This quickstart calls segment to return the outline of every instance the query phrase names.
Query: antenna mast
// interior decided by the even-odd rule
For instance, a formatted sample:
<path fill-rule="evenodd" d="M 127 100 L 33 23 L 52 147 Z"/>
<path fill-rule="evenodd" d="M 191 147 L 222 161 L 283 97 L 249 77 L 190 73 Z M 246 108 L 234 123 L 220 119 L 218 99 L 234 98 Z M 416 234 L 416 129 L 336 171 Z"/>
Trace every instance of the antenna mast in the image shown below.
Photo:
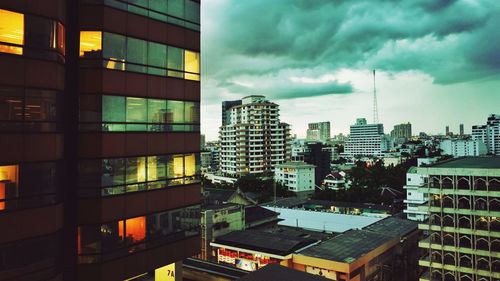
<path fill-rule="evenodd" d="M 378 114 L 378 107 L 377 100 L 375 76 L 376 71 L 374 69 L 373 72 L 373 122 L 374 124 L 378 124 L 379 123 Z"/>

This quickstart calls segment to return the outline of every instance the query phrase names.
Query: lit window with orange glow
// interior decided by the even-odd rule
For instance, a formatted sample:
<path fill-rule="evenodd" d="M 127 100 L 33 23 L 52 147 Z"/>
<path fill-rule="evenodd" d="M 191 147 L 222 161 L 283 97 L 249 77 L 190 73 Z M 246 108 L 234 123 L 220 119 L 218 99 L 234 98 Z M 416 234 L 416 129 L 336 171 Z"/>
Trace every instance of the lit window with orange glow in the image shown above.
<path fill-rule="evenodd" d="M 86 57 L 97 58 L 101 56 L 102 50 L 102 31 L 80 31 L 80 57 Z"/>
<path fill-rule="evenodd" d="M 140 242 L 144 240 L 146 235 L 146 220 L 145 216 L 141 216 L 135 218 L 127 219 L 125 222 L 125 230 L 127 239 L 129 239 L 131 243 L 135 243 Z"/>
<path fill-rule="evenodd" d="M 184 61 L 185 69 L 185 79 L 199 81 L 200 79 L 200 55 L 198 52 L 194 52 L 186 50 L 184 52 L 184 57 L 185 63 Z"/>
<path fill-rule="evenodd" d="M 0 166 L 0 211 L 7 209 L 8 205 L 7 199 L 13 198 L 17 197 L 18 190 L 18 165 L 11 165 L 7 166 Z"/>
<path fill-rule="evenodd" d="M 22 55 L 23 51 L 22 47 L 24 43 L 24 16 L 23 14 L 0 9 L 0 52 Z"/>

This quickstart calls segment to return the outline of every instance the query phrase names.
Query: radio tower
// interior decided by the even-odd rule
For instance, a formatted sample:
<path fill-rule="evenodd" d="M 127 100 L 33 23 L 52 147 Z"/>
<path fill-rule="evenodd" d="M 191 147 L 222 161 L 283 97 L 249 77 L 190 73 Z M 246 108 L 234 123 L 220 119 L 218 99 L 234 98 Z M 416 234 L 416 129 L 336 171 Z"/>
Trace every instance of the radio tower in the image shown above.
<path fill-rule="evenodd" d="M 375 70 L 373 70 L 373 122 L 374 124 L 378 124 L 379 123 L 378 114 L 377 95 L 376 92 L 375 75 Z"/>

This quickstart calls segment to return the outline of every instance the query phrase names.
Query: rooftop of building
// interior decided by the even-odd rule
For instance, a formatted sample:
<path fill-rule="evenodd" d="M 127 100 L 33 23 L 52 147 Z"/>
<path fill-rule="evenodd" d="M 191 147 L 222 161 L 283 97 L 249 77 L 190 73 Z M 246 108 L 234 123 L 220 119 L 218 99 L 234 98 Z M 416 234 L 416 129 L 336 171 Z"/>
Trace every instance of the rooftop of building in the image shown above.
<path fill-rule="evenodd" d="M 425 167 L 436 168 L 456 168 L 489 169 L 500 169 L 500 156 L 485 156 L 483 157 L 467 157 L 455 158 L 443 161 L 428 165 Z"/>
<path fill-rule="evenodd" d="M 249 206 L 245 207 L 245 223 L 247 224 L 251 224 L 258 221 L 269 219 L 276 217 L 280 214 L 278 213 L 256 205 L 257 206 Z"/>
<path fill-rule="evenodd" d="M 232 203 L 225 203 L 221 204 L 211 204 L 203 205 L 202 207 L 202 211 L 211 210 L 218 210 L 232 208 L 236 208 L 241 206 L 240 204 Z"/>
<path fill-rule="evenodd" d="M 301 255 L 309 256 L 324 259 L 347 263 L 351 263 L 366 254 L 372 251 L 393 239 L 402 237 L 418 229 L 418 225 L 416 222 L 392 217 L 388 217 L 361 229 L 352 229 L 330 239 L 308 248 L 300 252 Z"/>
<path fill-rule="evenodd" d="M 285 168 L 289 167 L 300 168 L 312 168 L 316 166 L 307 163 L 303 161 L 287 161 L 289 162 L 284 162 L 286 163 L 276 165 L 276 167 L 281 167 Z"/>
<path fill-rule="evenodd" d="M 305 281 L 324 281 L 329 280 L 324 277 L 319 276 L 296 270 L 276 264 L 270 264 L 266 266 L 243 277 L 237 280 L 242 281 L 267 281 L 282 280 Z"/>
<path fill-rule="evenodd" d="M 383 205 L 368 203 L 345 202 L 333 201 L 321 200 L 307 199 L 303 199 L 295 197 L 290 197 L 286 198 L 282 198 L 277 200 L 275 205 L 274 202 L 269 202 L 262 205 L 267 206 L 273 207 L 274 206 L 284 208 L 291 208 L 316 209 L 320 206 L 324 208 L 330 208 L 331 206 L 349 208 L 355 208 L 368 210 L 369 209 L 373 210 L 388 211 L 392 211 L 391 206 L 387 206 Z"/>
<path fill-rule="evenodd" d="M 235 231 L 225 235 L 217 237 L 215 243 L 244 249 L 283 256 L 290 254 L 300 249 L 318 242 L 322 239 L 329 237 L 328 234 L 317 233 L 296 228 L 277 227 L 276 228 L 261 230 L 247 230 Z"/>

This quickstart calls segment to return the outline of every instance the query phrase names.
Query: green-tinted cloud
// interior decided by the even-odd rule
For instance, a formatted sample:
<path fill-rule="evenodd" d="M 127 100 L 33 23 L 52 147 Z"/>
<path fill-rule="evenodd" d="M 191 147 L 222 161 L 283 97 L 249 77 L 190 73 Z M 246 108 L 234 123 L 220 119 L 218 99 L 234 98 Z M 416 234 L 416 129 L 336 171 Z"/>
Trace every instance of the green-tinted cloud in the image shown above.
<path fill-rule="evenodd" d="M 202 31 L 203 41 L 203 69 L 204 79 L 217 81 L 218 88 L 237 94 L 247 94 L 255 91 L 273 98 L 288 98 L 351 92 L 352 88 L 348 80 L 340 83 L 334 79 L 315 83 L 290 82 L 290 77 L 301 77 L 311 79 L 334 74 L 340 69 L 378 69 L 391 73 L 413 70 L 424 72 L 434 78 L 435 83 L 448 84 L 484 78 L 497 74 L 500 69 L 500 60 L 498 28 L 500 24 L 500 1 L 494 0 L 471 1 L 429 0 L 400 1 L 382 0 L 319 1 L 303 0 L 262 0 L 214 1 L 204 0 L 202 25 L 207 24 Z"/>

